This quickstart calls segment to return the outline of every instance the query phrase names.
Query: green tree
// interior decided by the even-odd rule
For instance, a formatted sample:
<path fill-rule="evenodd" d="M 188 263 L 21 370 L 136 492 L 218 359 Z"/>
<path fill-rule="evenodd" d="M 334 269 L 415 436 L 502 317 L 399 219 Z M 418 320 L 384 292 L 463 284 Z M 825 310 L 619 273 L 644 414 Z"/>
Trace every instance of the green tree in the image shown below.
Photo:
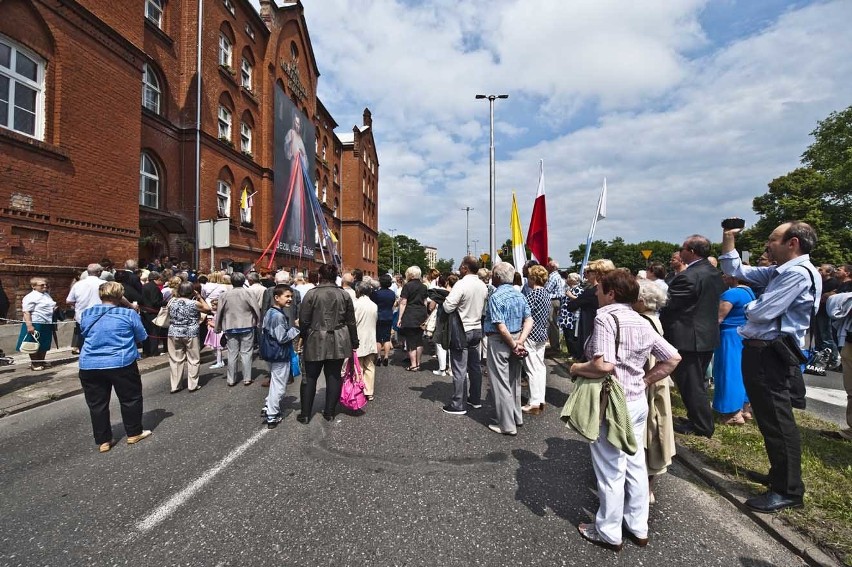
<path fill-rule="evenodd" d="M 622 237 L 617 237 L 609 242 L 599 240 L 593 241 L 590 259 L 610 259 L 618 267 L 627 267 L 634 273 L 646 268 L 649 263 L 657 261 L 667 266 L 672 253 L 679 249 L 681 245 L 655 240 L 636 243 L 626 243 Z M 578 248 L 570 252 L 570 256 L 573 266 L 564 266 L 573 271 L 579 271 L 581 263 L 585 253 L 585 243 L 581 243 Z M 651 250 L 651 255 L 647 261 L 642 253 L 643 250 Z"/>
<path fill-rule="evenodd" d="M 803 166 L 770 182 L 768 192 L 753 199 L 753 210 L 761 217 L 754 225 L 743 232 L 738 241 L 738 248 L 749 251 L 755 257 L 763 252 L 766 238 L 779 225 L 790 220 L 802 220 L 814 227 L 818 235 L 818 245 L 811 254 L 814 263 L 841 263 L 849 260 L 852 243 L 852 217 L 848 214 L 852 201 L 852 106 L 841 112 L 834 112 L 821 122 L 812 133 L 814 141 L 802 155 Z"/>
<path fill-rule="evenodd" d="M 398 234 L 393 237 L 384 232 L 380 232 L 378 237 L 379 245 L 378 261 L 379 273 L 387 273 L 392 270 L 396 273 L 404 273 L 407 268 L 416 265 L 424 271 L 427 264 L 425 248 L 415 239 L 403 234 Z M 394 261 L 396 266 L 391 266 Z"/>
<path fill-rule="evenodd" d="M 454 259 L 451 258 L 449 259 L 440 258 L 435 264 L 435 268 L 442 274 L 447 273 L 452 271 L 454 267 Z"/>

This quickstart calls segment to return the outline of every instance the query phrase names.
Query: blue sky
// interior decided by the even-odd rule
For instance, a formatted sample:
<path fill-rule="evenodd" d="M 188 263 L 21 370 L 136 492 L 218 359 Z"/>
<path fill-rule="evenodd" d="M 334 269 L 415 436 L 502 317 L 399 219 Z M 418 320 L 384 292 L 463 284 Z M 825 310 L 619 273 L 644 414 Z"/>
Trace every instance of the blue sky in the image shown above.
<path fill-rule="evenodd" d="M 719 219 L 736 214 L 752 222 L 751 199 L 765 192 L 767 182 L 795 168 L 818 120 L 852 104 L 852 34 L 848 33 L 852 1 L 706 0 L 464 0 L 327 0 L 303 2 L 320 72 L 319 95 L 345 132 L 360 122 L 364 106 L 371 108 L 380 164 L 379 230 L 395 229 L 439 249 L 439 257 L 459 259 L 465 250 L 465 213 L 460 209 L 470 205 L 471 239 L 477 239 L 480 253 L 488 247 L 488 103 L 474 100 L 476 93 L 509 93 L 510 99 L 495 103 L 497 240 L 508 238 L 511 194 L 515 190 L 525 232 L 537 186 L 538 159 L 544 160 L 551 255 L 567 264 L 569 252 L 584 241 L 604 176 L 609 187 L 608 218 L 598 223 L 596 238 L 624 237 L 628 242 L 655 239 L 677 242 L 697 231 L 719 240 Z"/>

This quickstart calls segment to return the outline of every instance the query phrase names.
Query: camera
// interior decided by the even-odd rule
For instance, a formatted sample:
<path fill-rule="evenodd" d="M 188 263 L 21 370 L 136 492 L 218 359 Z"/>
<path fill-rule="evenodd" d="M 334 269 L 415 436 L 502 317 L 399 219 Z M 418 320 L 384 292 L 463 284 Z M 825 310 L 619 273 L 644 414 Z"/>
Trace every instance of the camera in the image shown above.
<path fill-rule="evenodd" d="M 734 217 L 722 220 L 721 226 L 724 230 L 741 229 L 745 228 L 745 223 L 744 219 Z"/>

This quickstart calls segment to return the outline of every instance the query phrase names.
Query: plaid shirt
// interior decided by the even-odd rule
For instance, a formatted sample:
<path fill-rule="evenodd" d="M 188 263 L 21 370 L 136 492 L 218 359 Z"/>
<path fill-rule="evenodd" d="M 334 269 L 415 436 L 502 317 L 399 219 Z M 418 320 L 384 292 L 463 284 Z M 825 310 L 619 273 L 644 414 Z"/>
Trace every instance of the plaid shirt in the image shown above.
<path fill-rule="evenodd" d="M 559 275 L 558 270 L 554 270 L 549 276 L 545 288 L 549 295 L 551 300 L 556 299 L 562 299 L 565 295 L 565 280 Z"/>
<path fill-rule="evenodd" d="M 523 295 L 510 284 L 504 284 L 499 286 L 489 298 L 487 303 L 488 307 L 483 326 L 484 333 L 496 333 L 498 324 L 503 323 L 512 334 L 519 333 L 525 319 L 531 317 L 531 311 L 529 305 Z"/>

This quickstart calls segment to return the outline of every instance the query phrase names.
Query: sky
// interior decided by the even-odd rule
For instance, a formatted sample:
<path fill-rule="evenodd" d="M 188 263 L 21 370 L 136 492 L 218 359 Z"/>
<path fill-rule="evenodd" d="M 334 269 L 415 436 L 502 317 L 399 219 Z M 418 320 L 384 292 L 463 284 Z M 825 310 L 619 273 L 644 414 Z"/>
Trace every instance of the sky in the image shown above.
<path fill-rule="evenodd" d="M 796 168 L 819 120 L 852 104 L 852 33 L 852 1 L 720 0 L 302 0 L 320 74 L 318 95 L 345 132 L 361 124 L 363 108 L 371 109 L 379 162 L 379 230 L 394 229 L 438 250 L 438 257 L 459 259 L 465 254 L 465 207 L 470 207 L 470 250 L 482 253 L 489 248 L 489 103 L 475 94 L 509 94 L 509 99 L 495 101 L 496 227 L 498 245 L 508 238 L 512 191 L 516 192 L 523 232 L 527 230 L 538 183 L 539 159 L 544 161 L 550 256 L 568 266 L 570 251 L 585 242 L 604 177 L 608 187 L 607 218 L 597 223 L 595 239 L 660 240 L 678 243 L 695 232 L 720 241 L 720 219 L 738 215 L 753 223 L 752 199 L 766 192 L 768 182 Z"/>

